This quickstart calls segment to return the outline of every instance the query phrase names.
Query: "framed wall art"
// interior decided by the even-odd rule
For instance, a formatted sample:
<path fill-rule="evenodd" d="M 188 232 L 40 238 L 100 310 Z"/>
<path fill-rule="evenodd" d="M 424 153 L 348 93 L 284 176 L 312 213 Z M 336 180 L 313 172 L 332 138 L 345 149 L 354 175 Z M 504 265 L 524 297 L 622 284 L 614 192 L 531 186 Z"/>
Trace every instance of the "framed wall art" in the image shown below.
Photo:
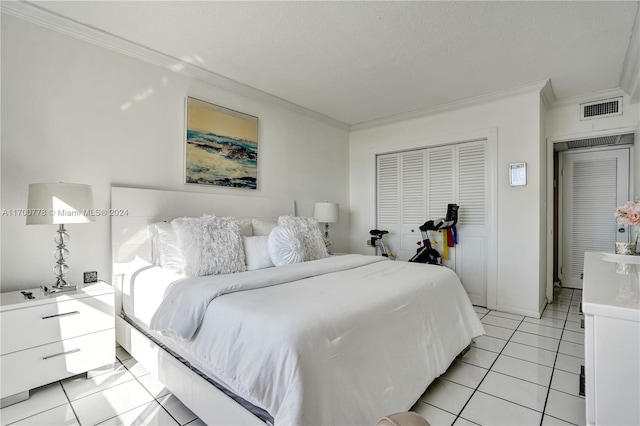
<path fill-rule="evenodd" d="M 211 185 L 253 189 L 257 189 L 258 137 L 258 118 L 253 116 L 219 106 L 191 97 L 187 97 L 186 104 L 185 170 L 185 183 Z"/>

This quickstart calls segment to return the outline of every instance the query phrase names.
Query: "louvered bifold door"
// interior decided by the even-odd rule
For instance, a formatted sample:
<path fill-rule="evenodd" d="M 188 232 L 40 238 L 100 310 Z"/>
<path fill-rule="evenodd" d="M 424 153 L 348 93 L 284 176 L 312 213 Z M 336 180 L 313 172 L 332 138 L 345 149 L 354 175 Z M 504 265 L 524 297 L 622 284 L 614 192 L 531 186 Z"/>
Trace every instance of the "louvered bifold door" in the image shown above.
<path fill-rule="evenodd" d="M 427 188 L 427 219 L 436 221 L 439 218 L 445 218 L 448 204 L 456 203 L 457 197 L 455 191 L 456 167 L 454 163 L 455 155 L 455 146 L 446 146 L 437 148 L 429 149 L 427 154 L 428 158 Z M 435 242 L 434 248 L 443 254 L 442 235 L 440 232 L 430 232 L 431 240 Z M 452 251 L 448 260 L 443 260 L 443 263 L 448 267 L 455 269 L 455 256 Z"/>
<path fill-rule="evenodd" d="M 611 150 L 576 153 L 561 153 L 562 206 L 561 225 L 562 244 L 560 250 L 561 264 L 560 276 L 563 286 L 582 289 L 584 258 L 584 251 L 593 251 L 614 252 L 615 241 L 626 241 L 632 237 L 626 227 L 617 225 L 614 216 L 616 207 L 628 201 L 629 191 L 628 175 L 629 171 L 629 149 L 615 149 Z"/>
<path fill-rule="evenodd" d="M 455 268 L 472 303 L 481 306 L 486 306 L 488 234 L 487 213 L 487 195 L 488 181 L 486 161 L 486 141 L 463 143 L 456 147 L 457 167 L 457 187 L 459 210 L 459 216 L 457 228 L 459 244 L 455 247 L 456 263 Z"/>
<path fill-rule="evenodd" d="M 400 207 L 401 203 L 400 192 L 401 185 L 400 174 L 400 154 L 396 153 L 392 154 L 386 154 L 377 156 L 377 228 L 383 230 L 389 230 L 389 235 L 384 236 L 384 241 L 388 244 L 388 248 L 394 252 L 399 245 L 400 225 Z"/>
<path fill-rule="evenodd" d="M 402 234 L 401 249 L 404 250 L 415 251 L 417 248 L 417 242 L 422 240 L 419 228 L 427 219 L 426 214 L 426 150 L 422 150 L 405 152 L 401 154 L 401 230 Z"/>

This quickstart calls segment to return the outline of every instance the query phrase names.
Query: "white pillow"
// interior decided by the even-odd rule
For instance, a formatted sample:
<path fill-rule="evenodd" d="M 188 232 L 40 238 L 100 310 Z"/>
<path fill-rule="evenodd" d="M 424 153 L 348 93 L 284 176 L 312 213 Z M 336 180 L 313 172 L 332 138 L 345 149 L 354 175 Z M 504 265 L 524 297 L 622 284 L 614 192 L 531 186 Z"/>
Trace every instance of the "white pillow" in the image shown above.
<path fill-rule="evenodd" d="M 155 228 L 157 247 L 155 250 L 155 254 L 157 257 L 157 265 L 171 270 L 178 273 L 183 273 L 184 261 L 183 255 L 178 237 L 171 223 L 167 222 L 159 222 L 154 224 Z"/>
<path fill-rule="evenodd" d="M 187 217 L 175 219 L 171 222 L 180 242 L 180 247 L 184 257 L 183 274 L 190 276 L 202 276 L 216 274 L 226 274 L 244 271 L 246 270 L 240 223 L 236 217 L 224 217 L 218 218 L 207 214 L 199 218 L 191 218 Z"/>
<path fill-rule="evenodd" d="M 155 266 L 161 266 L 160 246 L 160 242 L 157 228 L 156 223 L 152 223 L 147 225 L 147 230 L 149 238 L 151 242 L 152 254 L 152 264 Z"/>
<path fill-rule="evenodd" d="M 328 257 L 328 254 L 324 239 L 317 222 L 314 218 L 306 217 L 280 216 L 278 220 L 278 225 L 295 231 L 303 246 L 305 261 L 320 259 Z"/>
<path fill-rule="evenodd" d="M 245 251 L 245 257 L 247 268 L 247 270 L 253 270 L 266 268 L 274 266 L 269 254 L 268 245 L 268 236 L 243 236 L 243 240 Z"/>
<path fill-rule="evenodd" d="M 278 226 L 273 229 L 268 237 L 268 247 L 270 258 L 275 266 L 281 266 L 295 263 L 304 262 L 305 258 L 304 250 L 301 242 L 295 230 L 288 228 Z"/>
<path fill-rule="evenodd" d="M 242 235 L 245 236 L 252 236 L 253 234 L 253 230 L 252 219 L 242 219 L 240 222 Z"/>
<path fill-rule="evenodd" d="M 270 233 L 278 224 L 273 222 L 264 222 L 256 219 L 252 219 L 253 233 L 254 236 L 268 236 Z"/>

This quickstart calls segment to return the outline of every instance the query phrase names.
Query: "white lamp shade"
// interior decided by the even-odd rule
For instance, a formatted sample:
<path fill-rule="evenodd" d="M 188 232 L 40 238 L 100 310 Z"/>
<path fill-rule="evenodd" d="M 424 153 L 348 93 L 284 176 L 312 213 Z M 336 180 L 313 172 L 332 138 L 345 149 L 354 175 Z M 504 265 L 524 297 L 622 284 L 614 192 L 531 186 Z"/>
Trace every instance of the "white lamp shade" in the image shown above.
<path fill-rule="evenodd" d="M 86 223 L 94 221 L 91 211 L 93 207 L 92 187 L 90 185 L 62 183 L 38 183 L 29 185 L 28 198 L 28 206 L 27 225 L 40 224 L 61 224 Z"/>
<path fill-rule="evenodd" d="M 339 222 L 339 204 L 330 202 L 316 202 L 314 212 L 314 217 L 318 222 L 325 223 L 335 223 Z"/>

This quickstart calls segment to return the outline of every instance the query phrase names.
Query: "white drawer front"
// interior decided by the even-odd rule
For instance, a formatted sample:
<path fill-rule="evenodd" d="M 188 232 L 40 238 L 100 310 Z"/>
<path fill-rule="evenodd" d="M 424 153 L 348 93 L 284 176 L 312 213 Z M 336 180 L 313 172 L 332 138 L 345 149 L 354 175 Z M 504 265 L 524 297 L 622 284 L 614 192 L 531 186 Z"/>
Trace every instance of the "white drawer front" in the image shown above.
<path fill-rule="evenodd" d="M 114 297 L 112 293 L 100 296 L 84 298 L 6 311 L 0 313 L 0 323 L 2 342 L 0 349 L 0 354 L 3 355 L 37 346 L 112 328 L 114 328 Z"/>
<path fill-rule="evenodd" d="M 66 340 L 0 356 L 0 372 L 1 379 L 0 398 L 2 398 L 97 368 L 115 362 L 115 328 L 104 331 Z"/>

